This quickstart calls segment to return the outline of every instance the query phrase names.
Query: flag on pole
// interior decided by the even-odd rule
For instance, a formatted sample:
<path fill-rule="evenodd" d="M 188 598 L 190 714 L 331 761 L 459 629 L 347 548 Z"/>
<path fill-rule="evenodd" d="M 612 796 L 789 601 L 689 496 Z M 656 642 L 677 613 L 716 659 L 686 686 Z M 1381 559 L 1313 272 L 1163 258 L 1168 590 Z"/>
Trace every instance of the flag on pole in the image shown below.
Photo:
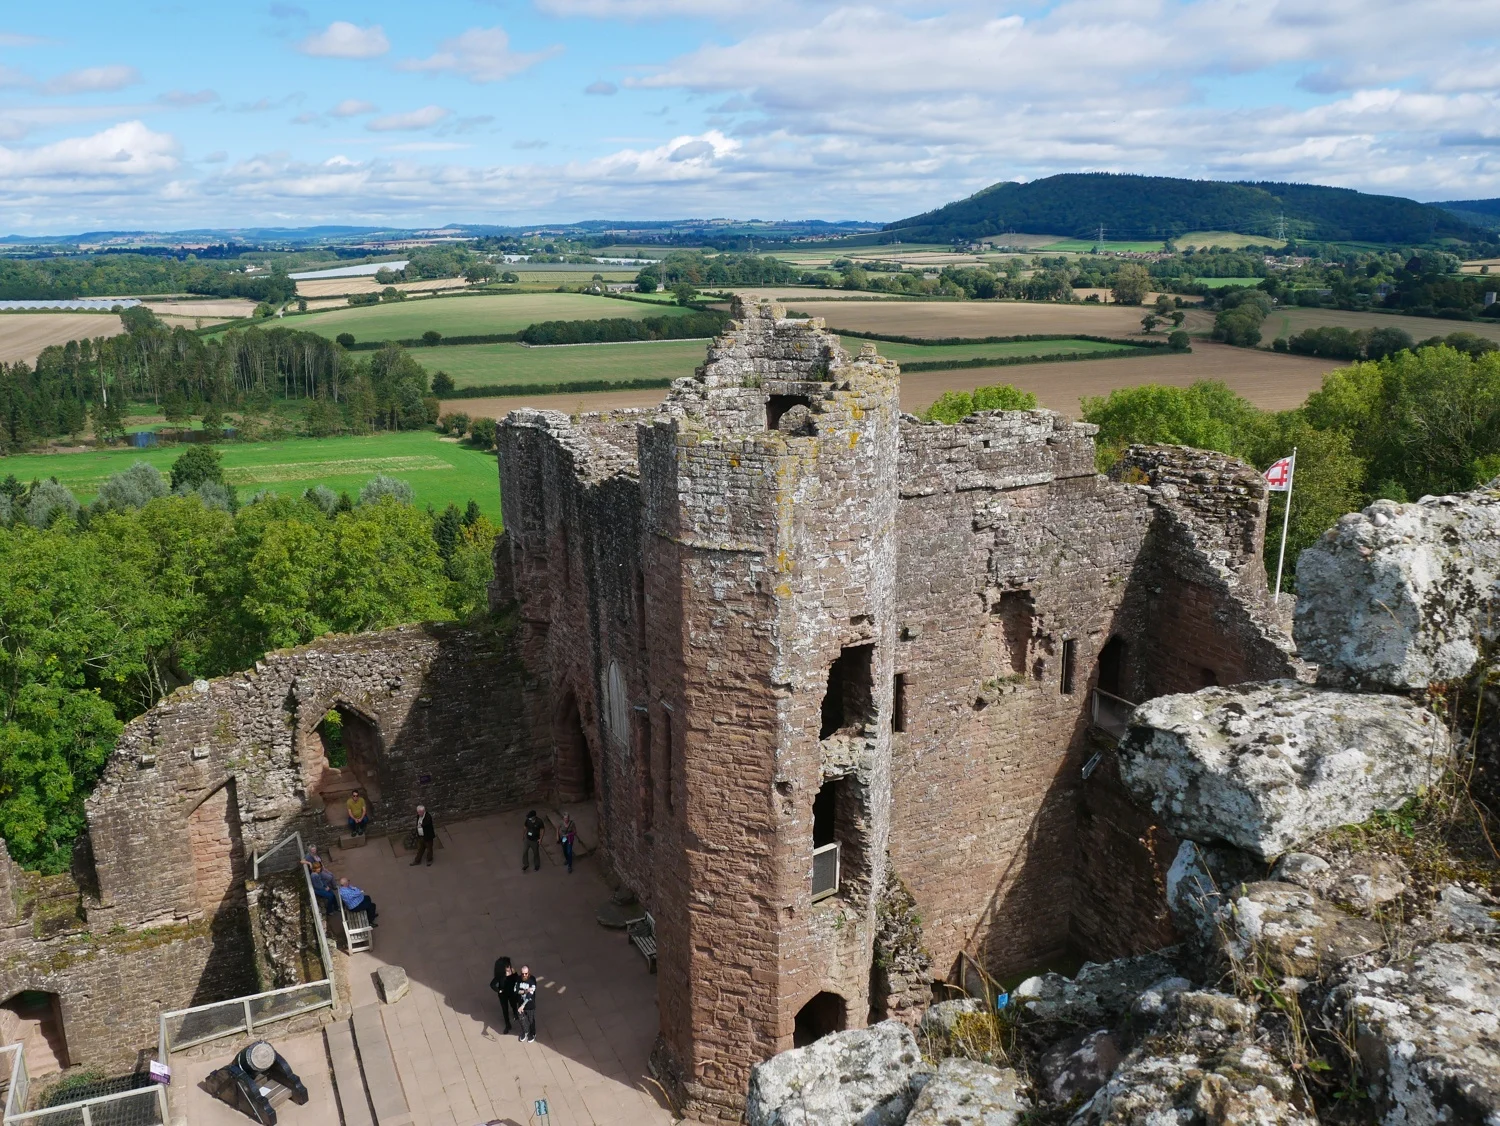
<path fill-rule="evenodd" d="M 1269 467 L 1264 475 L 1269 491 L 1288 491 L 1290 486 L 1293 460 L 1295 455 L 1282 458 Z"/>

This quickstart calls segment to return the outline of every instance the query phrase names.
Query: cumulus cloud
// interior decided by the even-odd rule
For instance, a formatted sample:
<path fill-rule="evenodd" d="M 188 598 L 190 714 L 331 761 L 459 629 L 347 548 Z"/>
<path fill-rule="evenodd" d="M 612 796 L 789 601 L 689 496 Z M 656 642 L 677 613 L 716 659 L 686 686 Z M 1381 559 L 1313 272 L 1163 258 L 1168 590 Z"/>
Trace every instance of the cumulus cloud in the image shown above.
<path fill-rule="evenodd" d="M 42 92 L 52 95 L 69 95 L 81 93 L 113 92 L 140 82 L 141 74 L 135 67 L 123 65 L 106 65 L 75 70 L 56 77 L 43 85 Z"/>
<path fill-rule="evenodd" d="M 429 105 L 420 109 L 375 118 L 366 123 L 366 129 L 377 132 L 409 131 L 425 129 L 437 124 L 450 116 L 452 111 L 444 107 L 433 105 Z"/>
<path fill-rule="evenodd" d="M 379 108 L 367 101 L 356 99 L 344 99 L 328 111 L 331 116 L 338 118 L 347 118 L 377 112 Z"/>
<path fill-rule="evenodd" d="M 585 87 L 584 92 L 587 95 L 610 96 L 618 92 L 617 83 L 602 80 L 596 81 Z"/>
<path fill-rule="evenodd" d="M 487 83 L 506 80 L 561 52 L 562 46 L 554 46 L 534 53 L 519 53 L 511 50 L 508 35 L 501 27 L 488 28 L 471 28 L 454 37 L 442 41 L 437 52 L 425 59 L 407 59 L 398 64 L 399 69 L 415 72 L 451 73 L 463 76 L 476 83 Z"/>
<path fill-rule="evenodd" d="M 154 132 L 138 120 L 123 123 L 89 136 L 65 139 L 51 144 L 24 148 L 0 147 L 0 180 L 33 184 L 45 180 L 59 190 L 66 190 L 69 182 L 93 182 L 103 179 L 137 178 L 169 173 L 178 167 L 179 144 L 172 135 Z"/>
<path fill-rule="evenodd" d="M 334 21 L 324 30 L 307 36 L 297 46 L 298 51 L 309 56 L 350 59 L 366 59 L 381 56 L 389 51 L 390 45 L 381 25 L 362 27 L 347 21 Z"/>

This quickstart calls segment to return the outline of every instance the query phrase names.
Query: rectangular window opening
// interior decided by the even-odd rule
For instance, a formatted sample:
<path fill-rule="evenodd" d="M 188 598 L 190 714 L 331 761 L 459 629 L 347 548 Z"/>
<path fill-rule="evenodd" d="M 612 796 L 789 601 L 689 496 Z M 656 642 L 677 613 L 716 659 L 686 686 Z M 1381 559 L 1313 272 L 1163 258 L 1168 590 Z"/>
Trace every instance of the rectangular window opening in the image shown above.
<path fill-rule="evenodd" d="M 1060 689 L 1062 694 L 1073 694 L 1074 690 L 1077 640 L 1070 639 L 1062 641 L 1061 664 L 1061 676 Z"/>
<path fill-rule="evenodd" d="M 906 729 L 907 688 L 906 673 L 896 673 L 893 679 L 891 728 L 893 733 L 903 733 Z"/>
<path fill-rule="evenodd" d="M 1018 676 L 1026 675 L 1029 650 L 1034 630 L 1035 608 L 1030 590 L 1010 590 L 1003 592 L 991 608 L 992 619 L 1000 631 L 1000 659 L 1009 664 L 1009 673 Z"/>
<path fill-rule="evenodd" d="M 859 734 L 872 718 L 873 699 L 872 686 L 874 644 L 863 644 L 844 648 L 830 667 L 827 687 L 821 708 L 820 740 L 839 733 Z"/>

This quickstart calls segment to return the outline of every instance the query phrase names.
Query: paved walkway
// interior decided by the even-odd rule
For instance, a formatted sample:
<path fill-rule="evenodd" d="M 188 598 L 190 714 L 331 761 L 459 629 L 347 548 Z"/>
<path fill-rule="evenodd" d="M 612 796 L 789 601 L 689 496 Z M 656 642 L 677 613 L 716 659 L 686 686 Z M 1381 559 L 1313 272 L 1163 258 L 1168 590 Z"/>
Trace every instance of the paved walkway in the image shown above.
<path fill-rule="evenodd" d="M 350 958 L 349 975 L 354 1006 L 377 1001 L 373 972 L 383 964 L 401 965 L 411 980 L 411 993 L 382 1011 L 396 1063 L 417 1126 L 474 1126 L 495 1121 L 503 1126 L 533 1126 L 535 1099 L 548 1099 L 551 1126 L 649 1126 L 673 1121 L 646 1068 L 658 1026 L 655 978 L 621 932 L 598 927 L 593 914 L 610 893 L 588 858 L 567 875 L 557 845 L 544 841 L 542 872 L 521 873 L 522 812 L 439 826 L 441 844 L 432 867 L 411 868 L 409 853 L 381 838 L 358 850 L 332 850 L 333 869 L 367 891 L 380 909 L 373 950 Z M 488 986 L 495 959 L 502 954 L 531 967 L 539 982 L 538 1042 L 526 1045 L 505 1034 L 502 1013 Z"/>

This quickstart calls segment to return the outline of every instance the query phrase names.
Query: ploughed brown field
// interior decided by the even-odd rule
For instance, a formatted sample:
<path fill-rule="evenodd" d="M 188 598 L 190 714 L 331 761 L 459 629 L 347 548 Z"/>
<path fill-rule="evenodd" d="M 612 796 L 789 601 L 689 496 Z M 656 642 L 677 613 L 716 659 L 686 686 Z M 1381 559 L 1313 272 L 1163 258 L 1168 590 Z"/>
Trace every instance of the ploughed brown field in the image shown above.
<path fill-rule="evenodd" d="M 1073 333 L 1114 336 L 1140 333 L 1144 307 L 1008 302 L 845 302 L 792 298 L 784 302 L 791 311 L 825 319 L 830 330 L 853 330 L 919 338 L 974 337 Z"/>
<path fill-rule="evenodd" d="M 43 349 L 49 346 L 83 338 L 108 337 L 122 333 L 124 329 L 118 316 L 98 313 L 4 313 L 0 315 L 0 362 L 11 363 L 21 361 L 32 363 Z"/>
<path fill-rule="evenodd" d="M 979 386 L 1008 383 L 1036 394 L 1039 404 L 1077 418 L 1081 398 L 1108 394 L 1112 389 L 1152 383 L 1185 386 L 1202 379 L 1219 380 L 1261 408 L 1279 410 L 1297 406 L 1320 385 L 1326 372 L 1345 366 L 1345 362 L 1279 354 L 1195 340 L 1191 354 L 1149 353 L 1134 357 L 917 373 L 902 376 L 901 406 L 912 414 L 926 409 L 947 390 L 967 391 Z M 522 406 L 570 413 L 656 406 L 668 392 L 664 389 L 444 400 L 443 411 L 498 418 Z"/>
<path fill-rule="evenodd" d="M 301 280 L 297 282 L 297 293 L 299 297 L 310 298 L 381 292 L 387 287 L 377 282 L 372 275 Z M 466 289 L 467 283 L 461 278 L 446 278 L 397 283 L 394 288 L 407 293 L 424 293 L 442 290 Z"/>

